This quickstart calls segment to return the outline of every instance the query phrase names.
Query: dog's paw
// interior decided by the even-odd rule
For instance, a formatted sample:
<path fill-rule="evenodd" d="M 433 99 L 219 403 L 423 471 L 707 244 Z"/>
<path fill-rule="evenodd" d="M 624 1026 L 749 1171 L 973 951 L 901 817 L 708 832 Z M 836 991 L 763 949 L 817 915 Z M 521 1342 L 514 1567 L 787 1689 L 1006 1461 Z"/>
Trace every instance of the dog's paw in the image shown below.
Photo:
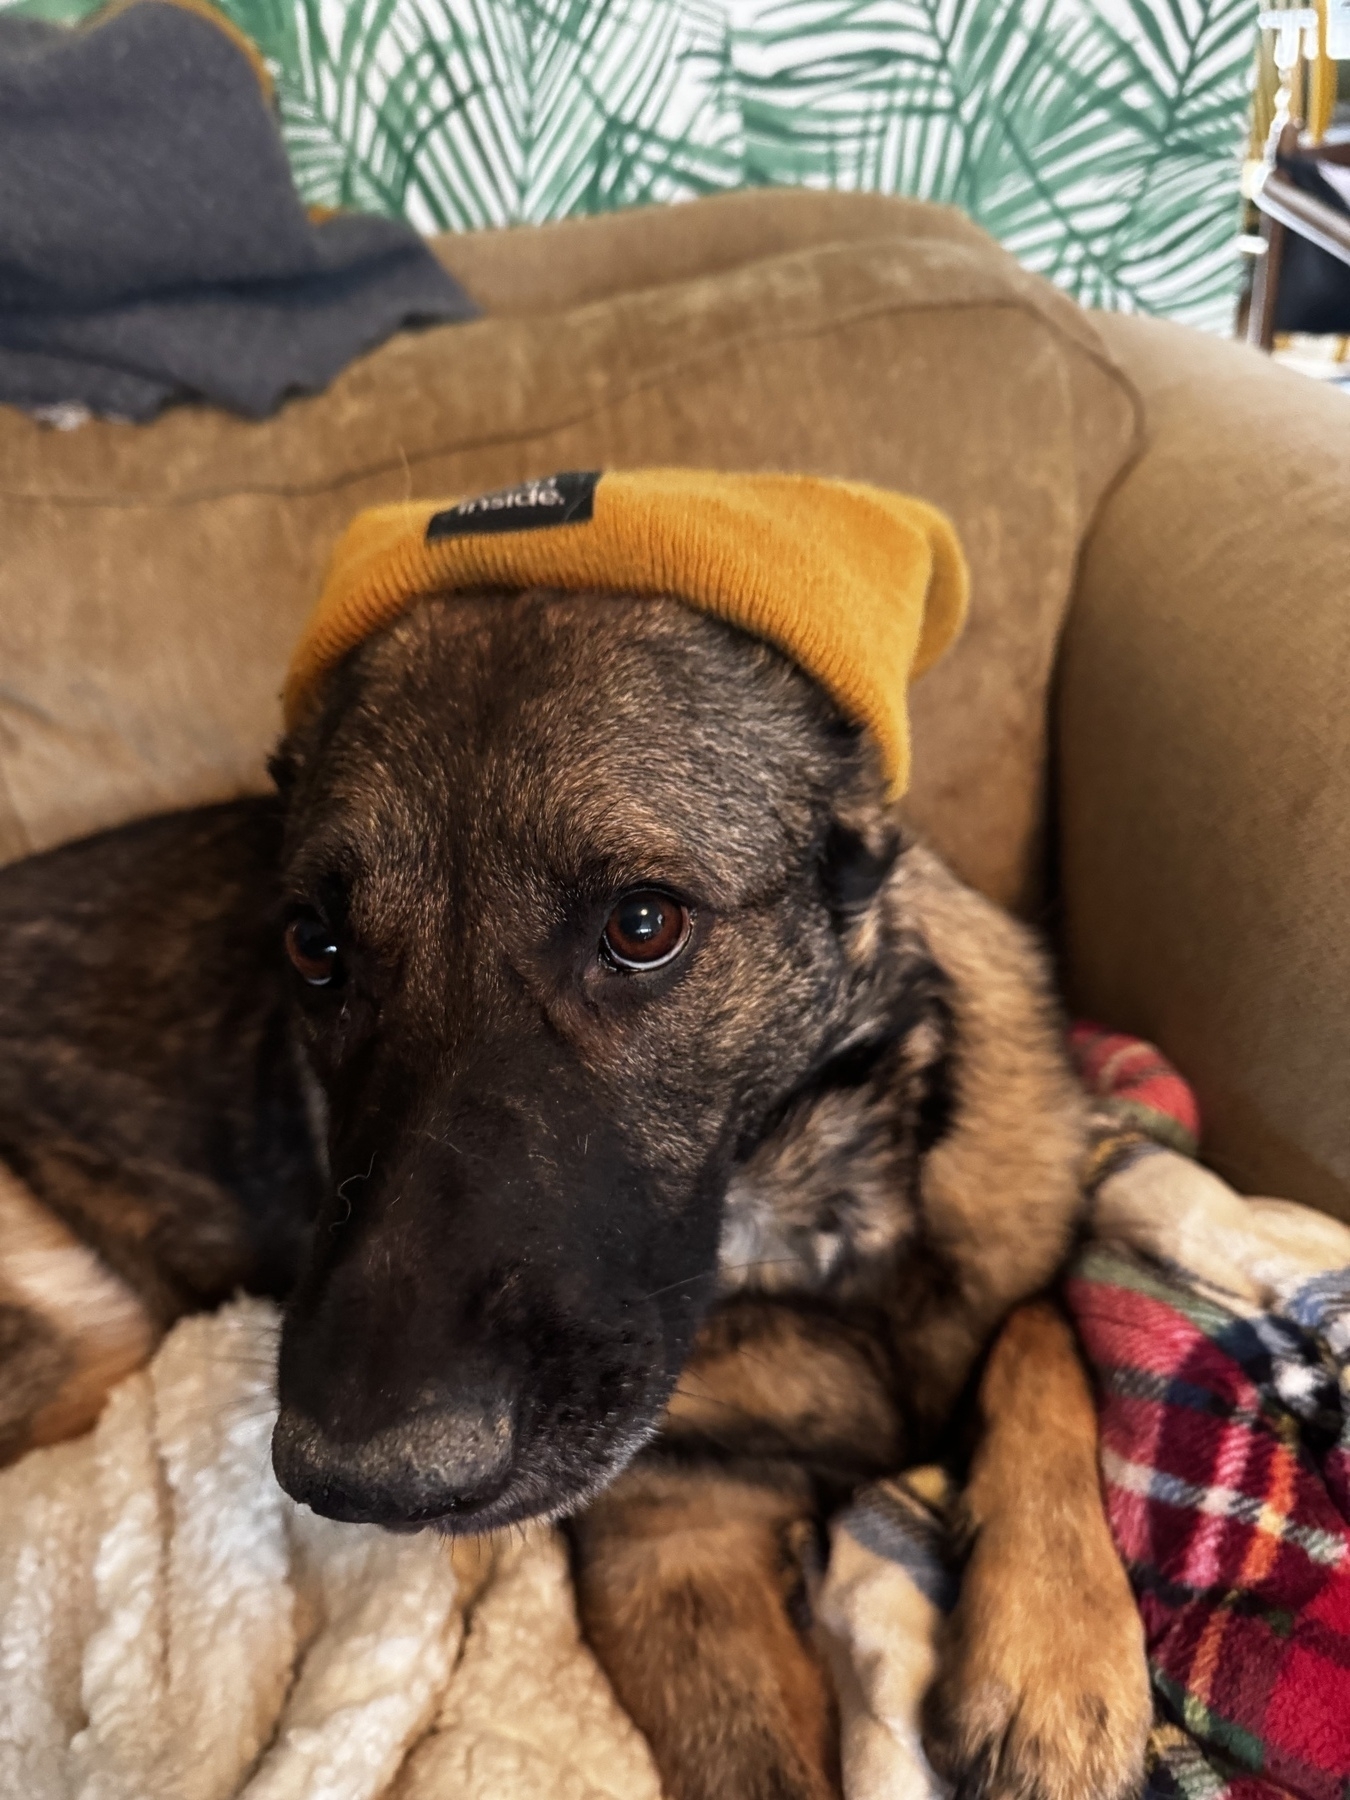
<path fill-rule="evenodd" d="M 925 1738 L 932 1764 L 951 1784 L 957 1800 L 1127 1800 L 1141 1790 L 1152 1709 L 1141 1624 L 1122 1575 L 1117 1595 L 1066 1591 L 1061 1606 L 1027 1582 L 1021 1594 L 983 1558 L 977 1545 L 947 1637 L 941 1672 L 925 1707 Z"/>
<path fill-rule="evenodd" d="M 1068 1327 L 1051 1305 L 1038 1301 L 1013 1314 L 993 1347 L 979 1393 L 983 1430 L 960 1507 L 959 1526 L 970 1548 L 957 1606 L 943 1628 L 938 1677 L 925 1709 L 926 1740 L 933 1765 L 953 1783 L 957 1800 L 1124 1800 L 1140 1790 L 1152 1712 L 1142 1623 L 1104 1514 L 1097 1467 L 1097 1425 L 1092 1400 Z"/>
<path fill-rule="evenodd" d="M 1114 1712 L 1109 1701 L 1089 1691 L 1018 1694 L 998 1681 L 987 1681 L 937 1703 L 940 1708 L 926 1739 L 932 1764 L 949 1783 L 955 1800 L 1129 1800 L 1141 1792 L 1147 1723 Z"/>

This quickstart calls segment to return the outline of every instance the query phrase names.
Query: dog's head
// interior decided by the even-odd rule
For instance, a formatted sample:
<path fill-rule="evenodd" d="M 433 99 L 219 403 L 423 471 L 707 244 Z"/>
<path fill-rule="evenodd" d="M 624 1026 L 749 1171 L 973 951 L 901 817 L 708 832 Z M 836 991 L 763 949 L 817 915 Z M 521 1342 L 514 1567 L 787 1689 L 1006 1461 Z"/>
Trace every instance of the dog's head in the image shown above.
<path fill-rule="evenodd" d="M 654 1426 L 715 1290 L 728 1182 L 799 1091 L 875 1025 L 867 968 L 872 904 L 899 846 L 874 753 L 813 684 L 768 646 L 673 601 L 538 592 L 425 601 L 349 656 L 327 684 L 321 712 L 286 744 L 277 766 L 288 800 L 286 938 L 307 1054 L 327 1099 L 330 1190 L 282 1335 L 276 1468 L 289 1491 L 335 1517 L 477 1529 L 570 1508 L 614 1475 Z"/>

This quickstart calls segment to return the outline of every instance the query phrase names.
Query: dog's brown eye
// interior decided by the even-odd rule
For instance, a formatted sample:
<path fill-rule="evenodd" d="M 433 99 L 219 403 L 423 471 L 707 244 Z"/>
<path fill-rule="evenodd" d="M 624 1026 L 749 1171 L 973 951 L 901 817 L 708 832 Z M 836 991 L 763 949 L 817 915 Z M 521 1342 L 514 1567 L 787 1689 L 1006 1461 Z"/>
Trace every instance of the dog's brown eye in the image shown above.
<path fill-rule="evenodd" d="M 607 957 L 622 969 L 648 970 L 668 962 L 682 950 L 688 937 L 691 921 L 690 911 L 669 895 L 657 890 L 638 890 L 624 897 L 613 910 L 605 926 L 602 942 Z"/>
<path fill-rule="evenodd" d="M 338 949 L 331 930 L 316 913 L 306 912 L 295 917 L 285 929 L 285 946 L 288 957 L 302 978 L 311 986 L 326 986 L 332 982 L 338 966 Z"/>

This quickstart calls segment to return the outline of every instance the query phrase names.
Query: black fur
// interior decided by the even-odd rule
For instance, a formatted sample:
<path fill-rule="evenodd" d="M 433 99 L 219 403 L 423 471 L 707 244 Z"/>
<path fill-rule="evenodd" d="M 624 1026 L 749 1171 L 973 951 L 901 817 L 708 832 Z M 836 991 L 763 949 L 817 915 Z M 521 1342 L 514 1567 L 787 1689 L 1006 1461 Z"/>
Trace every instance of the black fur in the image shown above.
<path fill-rule="evenodd" d="M 273 800 L 257 800 L 148 821 L 16 864 L 0 877 L 0 1155 L 47 1205 L 135 1288 L 162 1325 L 189 1309 L 214 1305 L 240 1287 L 282 1298 L 295 1282 L 321 1189 L 320 1169 L 302 1098 L 302 1078 L 290 1021 L 292 976 L 280 947 L 277 875 L 282 835 L 281 808 Z"/>
<path fill-rule="evenodd" d="M 954 903 L 1008 967 L 1009 1024 L 1060 1081 L 1033 964 L 1010 926 L 965 897 L 902 837 L 867 742 L 778 654 L 674 603 L 542 594 L 425 604 L 351 656 L 272 764 L 283 796 L 147 822 L 0 874 L 0 1153 L 46 1203 L 135 1287 L 159 1324 L 241 1287 L 286 1296 L 275 1465 L 289 1491 L 335 1517 L 470 1530 L 577 1508 L 652 1437 L 712 1304 L 738 1291 L 792 1294 L 881 1339 L 915 1417 L 940 1423 L 1004 1300 L 1054 1259 L 1074 1189 L 1059 1151 L 1007 1149 L 998 1174 L 1010 1205 L 1024 1188 L 1033 1228 L 998 1280 L 971 1284 L 938 1249 L 924 1170 L 937 1147 L 970 1128 L 986 1050 L 958 1016 L 958 984 L 928 935 Z M 597 952 L 607 916 L 623 893 L 654 884 L 686 905 L 693 920 L 684 954 L 652 973 L 626 974 Z M 292 972 L 280 948 L 287 920 L 305 919 L 338 949 L 330 980 L 315 987 Z M 937 1377 L 917 1349 L 932 1309 L 961 1317 L 952 1370 Z M 899 1453 L 888 1429 L 847 1453 L 850 1469 Z"/>

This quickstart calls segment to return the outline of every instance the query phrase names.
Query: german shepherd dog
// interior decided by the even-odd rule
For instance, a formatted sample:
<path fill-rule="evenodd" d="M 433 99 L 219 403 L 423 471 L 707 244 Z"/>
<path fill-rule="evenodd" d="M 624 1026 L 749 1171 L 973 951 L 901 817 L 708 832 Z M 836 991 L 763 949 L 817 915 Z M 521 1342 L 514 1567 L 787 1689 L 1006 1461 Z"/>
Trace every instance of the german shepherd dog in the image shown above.
<path fill-rule="evenodd" d="M 0 874 L 0 1324 L 7 1453 L 87 1425 L 107 1388 L 179 1316 L 245 1289 L 284 1299 L 274 1466 L 287 1492 L 333 1518 L 466 1534 L 536 1517 L 567 1519 L 584 1632 L 652 1747 L 671 1800 L 820 1800 L 839 1791 L 834 1705 L 809 1628 L 809 1573 L 820 1521 L 858 1482 L 933 1456 L 963 1457 L 968 1558 L 927 1718 L 931 1754 L 961 1795 L 1019 1800 L 1115 1800 L 1138 1786 L 1149 1707 L 1139 1620 L 1100 1511 L 1093 1410 L 1066 1326 L 1045 1299 L 1079 1222 L 1085 1111 L 1065 1062 L 1042 958 L 1025 931 L 956 880 L 898 824 L 872 745 L 778 651 L 676 601 L 538 590 L 425 600 L 349 655 L 273 762 L 279 795 L 158 818 L 29 860 Z"/>

